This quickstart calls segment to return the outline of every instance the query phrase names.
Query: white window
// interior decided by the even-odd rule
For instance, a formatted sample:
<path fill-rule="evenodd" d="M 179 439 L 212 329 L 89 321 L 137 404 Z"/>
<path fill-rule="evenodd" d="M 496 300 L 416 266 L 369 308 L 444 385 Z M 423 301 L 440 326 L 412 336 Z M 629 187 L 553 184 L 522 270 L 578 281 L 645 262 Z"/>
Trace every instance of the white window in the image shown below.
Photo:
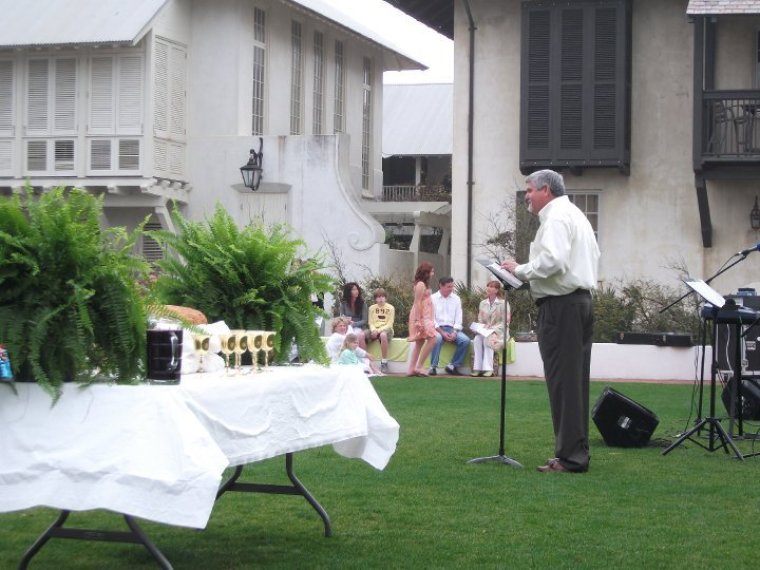
<path fill-rule="evenodd" d="M 14 63 L 12 60 L 0 60 L 0 137 L 14 135 L 13 121 L 14 117 L 14 94 L 15 90 Z"/>
<path fill-rule="evenodd" d="M 141 134 L 143 121 L 143 84 L 144 70 L 142 55 L 99 55 L 91 59 L 90 98 L 88 129 L 89 134 Z"/>
<path fill-rule="evenodd" d="M 48 140 L 31 140 L 26 142 L 26 169 L 31 172 L 39 172 L 43 173 L 48 171 Z"/>
<path fill-rule="evenodd" d="M 302 24 L 293 20 L 291 28 L 291 87 L 290 110 L 290 134 L 302 134 L 303 77 L 302 38 Z"/>
<path fill-rule="evenodd" d="M 334 45 L 335 50 L 334 73 L 335 71 L 334 93 L 333 129 L 335 133 L 344 131 L 344 108 L 345 86 L 344 51 L 343 42 L 336 40 Z"/>
<path fill-rule="evenodd" d="M 589 220 L 596 236 L 598 240 L 599 209 L 599 194 L 595 192 L 568 192 L 568 198 L 573 203 L 584 213 Z"/>
<path fill-rule="evenodd" d="M 14 60 L 0 60 L 0 175 L 10 175 L 13 167 L 13 136 L 15 135 L 14 122 L 15 106 L 14 101 L 15 85 Z"/>
<path fill-rule="evenodd" d="M 0 176 L 11 176 L 13 165 L 13 140 L 0 138 Z"/>
<path fill-rule="evenodd" d="M 262 135 L 264 132 L 264 102 L 266 70 L 266 15 L 264 11 L 258 8 L 254 8 L 254 30 L 253 63 L 252 118 L 252 135 Z"/>
<path fill-rule="evenodd" d="M 184 140 L 186 132 L 185 126 L 186 114 L 186 51 L 185 47 L 157 38 L 155 48 L 154 123 L 154 133 L 157 137 Z"/>
<path fill-rule="evenodd" d="M 174 179 L 183 179 L 185 174 L 186 100 L 186 47 L 157 38 L 155 48 L 154 119 L 154 166 L 156 175 Z M 124 164 L 130 164 L 127 159 Z"/>
<path fill-rule="evenodd" d="M 76 141 L 72 139 L 46 139 L 37 138 L 26 140 L 25 147 L 26 154 L 25 161 L 26 170 L 33 173 L 50 175 L 54 174 L 69 175 L 74 174 L 76 162 Z"/>
<path fill-rule="evenodd" d="M 76 141 L 72 138 L 34 138 L 61 134 L 75 135 L 77 130 L 78 84 L 78 70 L 77 59 L 72 57 L 54 57 L 52 58 L 34 58 L 27 61 L 26 134 L 29 138 L 25 142 L 25 170 L 30 173 L 51 175 L 55 174 L 70 175 L 74 173 L 76 161 Z"/>
<path fill-rule="evenodd" d="M 26 134 L 31 135 L 66 134 L 74 134 L 77 127 L 77 59 L 72 57 L 57 57 L 59 58 L 29 59 L 28 64 L 26 119 Z"/>
<path fill-rule="evenodd" d="M 324 37 L 321 31 L 314 31 L 314 66 L 313 89 L 313 134 L 322 134 L 323 128 L 324 98 Z"/>
<path fill-rule="evenodd" d="M 102 175 L 133 174 L 140 169 L 141 161 L 141 139 L 125 137 L 113 137 L 109 138 L 93 138 L 89 140 L 88 175 Z"/>
<path fill-rule="evenodd" d="M 53 170 L 56 172 L 73 172 L 75 167 L 75 140 L 54 140 L 54 152 L 53 156 L 54 160 L 54 165 Z"/>
<path fill-rule="evenodd" d="M 371 189 L 371 140 L 372 118 L 372 62 L 370 58 L 364 57 L 363 62 L 362 112 L 362 152 L 361 156 L 362 170 L 362 189 L 367 190 Z"/>
<path fill-rule="evenodd" d="M 148 235 L 142 235 L 142 255 L 148 262 L 152 264 L 164 258 L 163 250 L 157 241 Z M 144 231 L 159 231 L 163 229 L 160 222 L 155 220 L 154 217 L 144 225 Z"/>

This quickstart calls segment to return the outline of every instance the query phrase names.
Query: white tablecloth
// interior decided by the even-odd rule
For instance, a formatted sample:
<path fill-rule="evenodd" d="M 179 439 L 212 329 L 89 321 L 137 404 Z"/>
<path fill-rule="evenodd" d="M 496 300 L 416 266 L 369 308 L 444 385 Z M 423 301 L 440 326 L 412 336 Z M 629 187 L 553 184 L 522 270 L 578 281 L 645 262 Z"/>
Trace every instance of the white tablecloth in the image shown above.
<path fill-rule="evenodd" d="M 5 385 L 0 392 L 0 513 L 41 506 L 77 511 L 100 508 L 169 524 L 203 529 L 207 523 L 224 468 L 331 443 L 342 456 L 359 458 L 382 470 L 396 449 L 399 426 L 385 409 L 366 376 L 356 367 L 304 367 L 272 368 L 266 373 L 235 377 L 200 374 L 183 376 L 180 386 L 134 386 L 94 385 L 84 389 L 67 384 L 58 403 L 52 407 L 50 397 L 35 384 L 17 384 L 18 397 Z"/>
<path fill-rule="evenodd" d="M 264 373 L 228 377 L 223 374 L 198 374 L 183 376 L 180 387 L 188 403 L 228 458 L 231 466 L 240 465 L 296 451 L 331 444 L 338 453 L 346 457 L 361 459 L 378 469 L 384 469 L 394 452 L 399 434 L 399 424 L 389 415 L 360 366 L 333 366 L 328 369 L 313 364 L 299 367 L 273 367 Z"/>

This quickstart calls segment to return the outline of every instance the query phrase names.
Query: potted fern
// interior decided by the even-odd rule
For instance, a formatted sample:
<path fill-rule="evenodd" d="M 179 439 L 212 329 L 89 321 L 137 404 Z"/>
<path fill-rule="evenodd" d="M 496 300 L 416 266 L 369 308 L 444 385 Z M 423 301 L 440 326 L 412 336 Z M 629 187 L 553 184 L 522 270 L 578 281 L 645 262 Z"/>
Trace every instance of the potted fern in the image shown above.
<path fill-rule="evenodd" d="M 287 359 L 293 340 L 297 345 L 301 358 L 307 360 L 326 361 L 326 355 L 319 331 L 314 322 L 316 317 L 324 316 L 324 312 L 310 302 L 312 294 L 322 294 L 334 288 L 333 278 L 321 272 L 324 268 L 319 259 L 312 258 L 302 261 L 298 256 L 304 245 L 303 240 L 293 239 L 284 226 L 266 227 L 256 224 L 240 228 L 221 206 L 217 206 L 213 216 L 206 222 L 189 222 L 175 209 L 172 213 L 176 234 L 163 231 L 149 232 L 165 249 L 177 254 L 158 262 L 161 274 L 154 285 L 154 293 L 160 302 L 197 308 L 212 321 L 224 320 L 230 328 L 276 331 L 275 352 L 278 361 Z"/>
<path fill-rule="evenodd" d="M 0 343 L 5 344 L 11 359 L 15 380 L 38 382 L 56 400 L 60 395 L 63 381 L 91 381 L 95 374 L 111 377 L 120 382 L 129 382 L 141 376 L 145 346 L 146 311 L 138 281 L 147 274 L 148 265 L 132 253 L 140 230 L 130 234 L 123 228 L 101 229 L 102 199 L 81 190 L 58 188 L 37 196 L 29 187 L 20 195 L 0 198 Z"/>

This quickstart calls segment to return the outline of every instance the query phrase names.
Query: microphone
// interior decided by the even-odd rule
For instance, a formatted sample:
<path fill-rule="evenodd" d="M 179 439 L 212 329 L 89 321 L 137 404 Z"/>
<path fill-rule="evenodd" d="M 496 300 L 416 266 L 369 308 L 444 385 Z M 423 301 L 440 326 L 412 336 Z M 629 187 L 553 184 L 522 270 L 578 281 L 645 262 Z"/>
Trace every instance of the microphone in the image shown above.
<path fill-rule="evenodd" d="M 744 249 L 736 254 L 745 257 L 750 253 L 756 251 L 760 251 L 760 243 L 759 243 L 754 246 Z"/>

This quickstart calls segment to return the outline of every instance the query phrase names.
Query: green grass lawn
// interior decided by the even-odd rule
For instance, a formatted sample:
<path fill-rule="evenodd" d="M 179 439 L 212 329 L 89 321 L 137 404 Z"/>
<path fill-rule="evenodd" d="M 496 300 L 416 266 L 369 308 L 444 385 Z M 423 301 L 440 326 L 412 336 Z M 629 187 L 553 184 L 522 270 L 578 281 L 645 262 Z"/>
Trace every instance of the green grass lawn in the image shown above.
<path fill-rule="evenodd" d="M 296 473 L 332 516 L 334 536 L 325 539 L 320 518 L 301 497 L 230 493 L 221 498 L 203 532 L 142 521 L 141 525 L 177 569 L 334 568 L 757 568 L 760 457 L 740 462 L 721 450 L 710 453 L 690 441 L 662 457 L 662 449 L 691 422 L 692 385 L 615 383 L 616 389 L 657 413 L 661 421 L 650 446 L 638 449 L 607 448 L 592 422 L 591 429 L 592 462 L 588 474 L 539 474 L 534 468 L 553 455 L 553 441 L 545 386 L 539 381 L 509 381 L 507 389 L 506 453 L 525 466 L 522 470 L 495 463 L 470 465 L 468 459 L 497 454 L 499 440 L 499 381 L 462 378 L 413 379 L 386 377 L 373 381 L 390 414 L 402 425 L 398 450 L 382 473 L 360 461 L 341 458 L 329 446 L 295 455 Z M 141 546 L 56 539 L 50 542 L 33 560 L 30 568 L 81 569 L 128 569 L 157 567 Z M 15 568 L 24 551 L 56 517 L 52 509 L 37 509 L 0 516 L 0 569 Z M 248 467 L 243 478 L 260 482 L 286 482 L 282 457 Z M 68 521 L 81 527 L 122 529 L 123 523 L 115 515 L 100 511 L 73 514 Z M 593 382 L 591 398 L 594 403 L 605 384 Z M 753 452 L 752 441 L 739 441 L 742 451 Z M 744 423 L 747 431 L 757 431 L 756 424 Z"/>

